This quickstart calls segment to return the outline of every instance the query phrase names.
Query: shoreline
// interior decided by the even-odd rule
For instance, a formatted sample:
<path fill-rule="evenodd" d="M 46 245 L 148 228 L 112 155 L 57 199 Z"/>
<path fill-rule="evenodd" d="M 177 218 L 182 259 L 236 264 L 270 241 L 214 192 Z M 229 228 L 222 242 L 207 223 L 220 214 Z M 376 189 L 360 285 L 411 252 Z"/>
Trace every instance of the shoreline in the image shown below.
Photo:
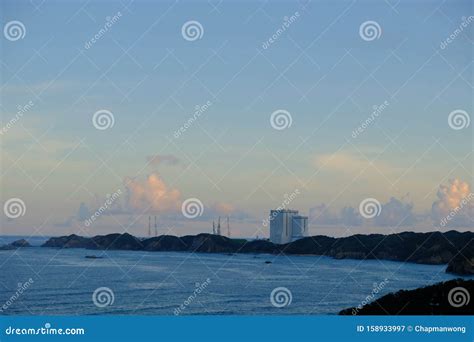
<path fill-rule="evenodd" d="M 327 256 L 335 259 L 382 260 L 420 264 L 446 265 L 449 273 L 460 275 L 474 275 L 474 232 L 459 232 L 453 230 L 443 233 L 437 231 L 426 233 L 406 232 L 386 235 L 378 234 L 363 235 L 358 234 L 342 238 L 335 238 L 319 235 L 310 237 L 306 237 L 284 245 L 278 245 L 266 240 L 258 240 L 230 239 L 224 236 L 208 234 L 188 235 L 180 237 L 165 235 L 148 238 L 142 240 L 127 233 L 102 235 L 91 237 L 82 237 L 74 234 L 67 236 L 49 238 L 41 247 L 74 248 L 84 248 L 90 250 L 138 250 L 154 252 L 166 251 L 173 252 L 215 253 L 228 254 L 255 254 L 317 256 Z M 24 248 L 27 241 L 21 240 L 17 244 Z"/>
<path fill-rule="evenodd" d="M 446 295 L 452 288 L 461 286 L 471 291 L 474 281 L 473 276 L 451 279 L 446 274 L 442 283 L 429 281 L 428 283 L 421 278 L 421 283 L 411 285 L 394 283 L 390 291 L 381 297 L 376 296 L 368 301 L 364 299 L 371 296 L 359 295 L 361 299 L 360 305 L 352 304 L 341 306 L 331 313 L 319 313 L 314 315 L 400 315 L 418 314 L 422 312 L 426 314 L 462 315 L 472 308 L 466 305 L 459 308 L 452 308 L 446 300 Z M 233 259 L 233 265 L 240 265 L 239 260 L 251 260 L 257 266 L 273 274 L 279 270 L 262 264 L 270 259 L 276 266 L 282 265 L 287 256 L 299 256 L 306 257 L 300 264 L 316 264 L 320 262 L 325 270 L 333 270 L 338 269 L 338 260 L 326 255 L 318 256 L 318 260 L 310 261 L 316 255 L 308 254 L 297 254 L 285 255 L 281 254 L 241 253 L 229 255 L 219 252 L 199 252 L 206 255 L 194 255 L 198 259 L 207 260 L 212 257 L 225 263 L 233 257 L 241 254 L 240 258 Z M 66 248 L 71 248 L 75 250 L 60 252 L 58 260 L 67 259 L 82 260 L 89 255 L 93 255 L 95 259 L 104 259 L 107 264 L 103 264 L 100 260 L 92 260 L 96 265 L 109 265 L 115 260 L 121 260 L 121 258 L 131 259 L 132 266 L 135 260 L 141 259 L 145 254 L 152 255 L 153 250 L 131 249 L 133 251 L 148 253 L 129 254 L 130 249 L 113 249 L 114 253 L 107 257 L 104 249 L 89 249 L 81 247 L 42 247 L 47 259 L 49 255 L 57 255 L 59 249 Z M 417 264 L 403 266 L 403 262 L 395 260 L 383 260 L 399 265 L 385 266 L 402 274 L 415 274 Z M 350 268 L 357 264 L 365 265 L 364 269 L 369 273 L 375 264 L 380 264 L 376 259 L 361 260 L 349 259 L 340 265 L 350 262 Z M 190 251 L 164 251 L 164 255 L 181 255 L 176 263 L 193 256 L 189 256 Z M 18 247 L 29 254 L 30 258 L 43 253 L 35 247 L 22 246 Z M 160 260 L 169 260 L 156 254 L 152 259 L 148 259 L 150 265 L 161 265 Z M 439 265 L 428 265 L 424 265 L 438 268 L 433 271 L 443 273 L 444 266 Z M 311 274 L 317 278 L 319 273 L 317 266 Z M 81 262 L 82 268 L 92 264 Z M 432 311 L 430 302 L 435 304 Z M 293 263 L 299 264 L 299 260 L 294 260 Z M 287 267 L 291 267 L 291 262 L 287 263 Z M 380 305 L 384 307 L 386 311 L 380 309 Z M 408 306 L 412 302 L 417 305 Z M 147 276 L 154 278 L 153 274 Z M 380 265 L 380 269 L 386 269 Z M 387 277 L 383 282 L 387 283 Z M 191 316 L 197 313 L 190 313 Z M 389 278 L 391 283 L 393 278 Z"/>

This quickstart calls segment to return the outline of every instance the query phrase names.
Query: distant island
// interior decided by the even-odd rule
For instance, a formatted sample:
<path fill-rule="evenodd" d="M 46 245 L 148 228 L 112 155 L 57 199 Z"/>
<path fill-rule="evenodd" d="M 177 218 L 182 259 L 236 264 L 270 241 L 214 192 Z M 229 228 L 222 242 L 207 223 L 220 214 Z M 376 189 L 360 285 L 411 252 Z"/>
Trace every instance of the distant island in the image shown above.
<path fill-rule="evenodd" d="M 6 245 L 0 246 L 0 250 L 11 250 L 24 247 L 31 247 L 31 245 L 24 239 L 19 239 L 21 240 L 17 240 L 11 243 Z"/>
<path fill-rule="evenodd" d="M 361 307 L 348 308 L 341 311 L 338 315 L 471 315 L 474 311 L 474 303 L 469 294 L 474 294 L 474 280 L 468 280 L 456 279 L 412 290 L 401 290 L 397 292 L 388 294 L 376 300 Z"/>
<path fill-rule="evenodd" d="M 377 234 L 364 235 L 359 234 L 341 238 L 318 236 L 306 237 L 287 244 L 279 245 L 266 240 L 259 240 L 231 239 L 220 235 L 206 234 L 191 235 L 180 237 L 166 235 L 144 239 L 140 239 L 127 233 L 102 235 L 91 237 L 82 237 L 74 234 L 67 236 L 49 238 L 41 247 L 68 248 L 81 248 L 102 250 L 174 251 L 212 253 L 259 253 L 305 255 L 321 255 L 341 259 L 378 259 L 425 264 L 442 265 L 447 265 L 447 272 L 460 275 L 474 275 L 474 232 L 460 232 L 456 231 L 436 232 L 423 233 L 407 232 L 387 235 Z"/>

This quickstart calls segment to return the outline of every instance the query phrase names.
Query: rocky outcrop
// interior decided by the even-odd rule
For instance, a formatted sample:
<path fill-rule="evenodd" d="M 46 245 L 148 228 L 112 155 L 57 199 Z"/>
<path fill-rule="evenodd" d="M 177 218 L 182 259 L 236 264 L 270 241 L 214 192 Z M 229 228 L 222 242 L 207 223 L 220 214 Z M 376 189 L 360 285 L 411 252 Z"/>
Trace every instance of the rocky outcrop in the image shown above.
<path fill-rule="evenodd" d="M 87 238 L 74 235 L 49 239 L 43 246 L 48 247 L 102 249 L 136 250 L 157 251 L 183 251 L 213 253 L 255 253 L 317 255 L 323 255 L 340 259 L 348 258 L 355 259 L 378 259 L 430 264 L 450 264 L 447 271 L 458 274 L 472 274 L 472 261 L 474 257 L 474 232 L 465 232 L 449 231 L 444 233 L 439 232 L 421 233 L 407 232 L 388 235 L 377 234 L 365 235 L 360 234 L 342 238 L 336 238 L 324 236 L 307 237 L 284 245 L 277 245 L 265 240 L 248 241 L 243 239 L 232 239 L 222 236 L 207 234 L 191 235 L 180 237 L 166 235 L 142 240 L 128 234 L 112 234 Z M 454 257 L 460 253 L 469 261 Z"/>
<path fill-rule="evenodd" d="M 17 240 L 11 243 L 10 245 L 17 248 L 26 247 L 31 247 L 31 246 L 28 241 L 24 239 L 19 239 L 21 240 Z"/>
<path fill-rule="evenodd" d="M 144 244 L 137 238 L 127 233 L 121 234 L 115 233 L 117 234 L 102 235 L 91 238 L 92 242 L 92 249 L 99 249 L 122 250 L 144 250 Z"/>
<path fill-rule="evenodd" d="M 445 272 L 449 273 L 461 275 L 474 275 L 474 257 L 468 258 L 463 255 L 459 255 L 451 260 L 448 265 Z"/>
<path fill-rule="evenodd" d="M 0 250 L 13 250 L 19 248 L 27 247 L 31 247 L 31 245 L 24 239 L 19 239 L 21 240 L 17 240 L 11 243 L 6 245 L 0 246 Z"/>
<path fill-rule="evenodd" d="M 264 253 L 273 254 L 280 253 L 281 251 L 281 247 L 270 242 L 271 241 L 263 240 L 256 240 L 252 241 L 245 241 L 241 243 L 241 246 L 237 252 L 246 253 Z"/>
<path fill-rule="evenodd" d="M 223 236 L 206 234 L 200 234 L 196 236 L 188 236 L 183 238 L 190 241 L 189 250 L 194 252 L 217 253 L 227 253 L 238 252 L 239 244 L 232 240 Z"/>
<path fill-rule="evenodd" d="M 47 240 L 41 247 L 46 247 L 69 248 L 93 248 L 92 239 L 78 236 L 74 234 L 73 235 L 58 237 L 53 237 Z"/>
<path fill-rule="evenodd" d="M 163 235 L 164 236 L 155 237 L 147 239 L 142 242 L 144 246 L 144 250 L 149 251 L 186 251 L 188 247 L 183 241 L 183 240 L 175 236 Z"/>
<path fill-rule="evenodd" d="M 474 293 L 474 280 L 468 280 L 456 279 L 409 291 L 403 290 L 393 293 L 388 294 L 372 302 L 361 307 L 355 307 L 342 310 L 339 314 L 342 315 L 471 315 L 474 311 L 474 298 L 470 298 Z"/>

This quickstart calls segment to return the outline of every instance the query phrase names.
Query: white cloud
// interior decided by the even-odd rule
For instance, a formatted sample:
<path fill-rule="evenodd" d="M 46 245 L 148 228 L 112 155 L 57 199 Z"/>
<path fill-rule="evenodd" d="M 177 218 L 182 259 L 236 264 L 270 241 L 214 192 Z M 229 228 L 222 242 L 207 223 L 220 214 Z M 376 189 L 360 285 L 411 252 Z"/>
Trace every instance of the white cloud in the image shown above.
<path fill-rule="evenodd" d="M 332 171 L 344 174 L 356 175 L 361 172 L 373 171 L 373 167 L 384 174 L 388 174 L 393 172 L 394 168 L 384 162 L 376 160 L 377 161 L 372 161 L 359 154 L 344 151 L 340 151 L 335 153 L 322 154 L 317 156 L 314 161 L 314 165 L 319 169 L 327 171 Z"/>

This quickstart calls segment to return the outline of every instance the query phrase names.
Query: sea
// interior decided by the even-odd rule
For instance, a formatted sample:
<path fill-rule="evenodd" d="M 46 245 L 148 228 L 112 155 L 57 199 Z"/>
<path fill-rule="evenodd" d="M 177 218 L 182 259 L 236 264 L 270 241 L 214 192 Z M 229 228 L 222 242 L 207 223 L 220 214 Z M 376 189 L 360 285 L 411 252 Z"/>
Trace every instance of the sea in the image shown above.
<path fill-rule="evenodd" d="M 460 277 L 444 273 L 446 265 L 427 265 L 377 260 L 340 260 L 319 256 L 278 256 L 266 254 L 219 254 L 175 252 L 114 251 L 99 251 L 82 249 L 60 249 L 39 247 L 47 238 L 29 238 L 29 242 L 36 247 L 0 251 L 0 314 L 5 315 L 227 315 L 335 315 L 342 309 L 359 306 L 392 292 L 404 289 L 412 289 Z M 0 244 L 9 243 L 19 237 L 0 237 Z"/>

